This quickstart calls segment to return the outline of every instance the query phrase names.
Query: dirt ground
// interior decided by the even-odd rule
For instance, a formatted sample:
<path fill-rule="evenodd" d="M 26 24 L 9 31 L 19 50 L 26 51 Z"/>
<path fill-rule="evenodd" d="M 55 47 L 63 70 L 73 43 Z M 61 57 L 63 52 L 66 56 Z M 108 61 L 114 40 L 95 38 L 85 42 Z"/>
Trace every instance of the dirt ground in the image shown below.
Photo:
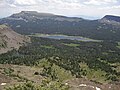
<path fill-rule="evenodd" d="M 35 75 L 34 73 L 36 72 L 40 72 L 43 71 L 39 68 L 35 67 L 24 66 L 12 65 L 7 65 L 9 64 L 5 65 L 0 64 L 0 89 L 1 90 L 5 87 L 12 86 L 10 85 L 18 84 L 26 82 L 26 80 L 29 81 L 31 81 L 37 84 L 40 84 L 43 78 L 43 77 L 39 75 Z M 5 73 L 5 69 L 10 69 L 15 70 L 10 74 L 12 75 L 9 75 Z M 5 83 L 7 84 L 2 86 L 1 84 L 3 83 Z"/>
<path fill-rule="evenodd" d="M 13 85 L 23 83 L 27 81 L 25 80 L 31 81 L 37 84 L 38 84 L 42 83 L 40 82 L 45 78 L 39 75 L 35 75 L 35 72 L 39 72 L 39 74 L 42 70 L 42 68 L 35 67 L 25 66 L 14 65 L 4 64 L 5 65 L 1 64 L 0 65 L 0 90 L 3 90 L 3 88 L 8 87 Z M 70 90 L 120 90 L 120 82 L 115 84 L 116 83 L 108 84 L 98 84 L 96 83 L 83 78 L 73 78 L 73 79 L 65 81 L 64 84 L 66 84 L 70 86 Z M 6 73 L 10 70 L 13 70 L 11 74 L 10 75 Z"/>
<path fill-rule="evenodd" d="M 70 87 L 71 87 L 70 90 L 120 90 L 120 83 L 115 83 L 117 84 L 113 83 L 115 84 L 97 84 L 88 80 L 82 78 L 80 79 L 75 78 L 77 79 L 74 79 L 66 81 L 66 84 L 67 82 Z"/>

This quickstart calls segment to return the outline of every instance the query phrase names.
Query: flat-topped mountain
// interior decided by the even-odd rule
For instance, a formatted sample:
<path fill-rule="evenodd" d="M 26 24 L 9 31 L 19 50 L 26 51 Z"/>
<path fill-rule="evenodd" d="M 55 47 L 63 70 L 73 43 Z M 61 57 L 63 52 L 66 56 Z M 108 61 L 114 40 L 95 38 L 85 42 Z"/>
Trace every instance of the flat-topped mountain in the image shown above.
<path fill-rule="evenodd" d="M 56 15 L 49 13 L 39 13 L 35 11 L 21 11 L 20 13 L 14 14 L 7 18 L 8 19 L 13 20 L 11 19 L 19 20 L 23 20 L 27 22 L 30 21 L 34 20 L 32 21 L 36 20 L 49 19 L 59 21 L 79 21 L 83 19 L 79 18 L 72 18 L 71 16 L 71 18 L 64 16 Z"/>
<path fill-rule="evenodd" d="M 5 24 L 9 25 L 12 29 L 19 33 L 24 34 L 32 34 L 36 33 L 51 34 L 63 34 L 70 35 L 81 36 L 94 39 L 105 40 L 113 40 L 120 41 L 120 27 L 119 18 L 120 17 L 116 16 L 107 15 L 101 19 L 97 20 L 88 20 L 80 18 L 74 17 L 69 17 L 58 15 L 56 15 L 48 13 L 39 13 L 35 11 L 22 11 L 22 12 L 14 14 L 6 18 L 0 19 L 0 24 Z"/>
<path fill-rule="evenodd" d="M 39 13 L 35 11 L 22 11 L 19 13 L 14 14 L 7 18 L 7 19 L 11 19 L 22 20 L 28 20 L 41 19 L 42 17 L 47 18 L 53 17 L 54 15 L 53 14 L 45 13 Z"/>
<path fill-rule="evenodd" d="M 5 25 L 0 25 L 0 54 L 3 53 L 7 53 L 5 52 L 9 51 L 13 49 L 17 49 L 21 46 L 25 44 L 27 44 L 25 43 L 30 41 L 30 39 L 28 37 L 21 35 L 15 32 L 9 27 Z"/>

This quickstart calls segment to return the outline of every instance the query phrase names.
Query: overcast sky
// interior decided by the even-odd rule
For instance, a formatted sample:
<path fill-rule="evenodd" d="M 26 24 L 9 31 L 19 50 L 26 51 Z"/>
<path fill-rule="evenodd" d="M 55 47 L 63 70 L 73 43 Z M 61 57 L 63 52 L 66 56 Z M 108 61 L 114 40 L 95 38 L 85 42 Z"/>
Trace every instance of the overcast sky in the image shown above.
<path fill-rule="evenodd" d="M 17 13 L 21 11 L 36 11 L 40 12 L 51 13 L 63 15 L 70 16 L 83 16 L 98 17 L 102 17 L 107 14 L 120 16 L 120 0 L 0 0 L 0 17 L 5 17 L 10 15 L 14 13 Z"/>

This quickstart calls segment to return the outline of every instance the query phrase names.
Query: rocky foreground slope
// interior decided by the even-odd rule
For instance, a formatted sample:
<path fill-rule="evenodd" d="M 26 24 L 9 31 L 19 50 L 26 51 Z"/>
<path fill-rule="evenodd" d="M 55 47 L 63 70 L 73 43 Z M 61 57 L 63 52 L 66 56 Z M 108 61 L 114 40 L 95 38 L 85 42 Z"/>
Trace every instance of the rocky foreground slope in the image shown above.
<path fill-rule="evenodd" d="M 15 32 L 9 27 L 5 25 L 0 25 L 0 54 L 3 53 L 7 53 L 5 52 L 9 51 L 13 49 L 17 49 L 21 46 L 30 41 L 30 38 L 19 34 Z"/>

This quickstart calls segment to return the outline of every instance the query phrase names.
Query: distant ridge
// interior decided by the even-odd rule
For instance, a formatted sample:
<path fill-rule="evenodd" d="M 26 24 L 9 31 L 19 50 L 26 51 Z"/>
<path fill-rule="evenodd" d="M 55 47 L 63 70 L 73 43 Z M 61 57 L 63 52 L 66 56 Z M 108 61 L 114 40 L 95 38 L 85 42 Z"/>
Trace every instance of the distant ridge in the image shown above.
<path fill-rule="evenodd" d="M 37 17 L 42 16 L 54 16 L 54 14 L 48 13 L 39 13 L 36 11 L 20 11 L 22 12 L 11 15 L 11 17 L 17 17 L 19 16 L 30 15 L 28 16 L 32 15 Z"/>
<path fill-rule="evenodd" d="M 113 21 L 120 22 L 120 16 L 107 15 L 102 18 L 103 19 L 107 19 L 105 20 Z"/>
<path fill-rule="evenodd" d="M 36 11 L 22 11 L 19 13 L 14 14 L 9 17 L 8 17 L 4 19 L 15 20 L 23 20 L 27 22 L 31 21 L 40 20 L 46 19 L 49 20 L 49 19 L 59 21 L 67 21 L 72 22 L 73 21 L 77 22 L 83 20 L 82 18 L 72 17 L 63 16 L 59 15 L 55 15 L 50 13 L 39 13 Z"/>
<path fill-rule="evenodd" d="M 115 25 L 115 26 L 120 27 L 120 16 L 107 15 L 105 16 L 101 19 L 100 20 L 101 23 L 103 23 Z"/>
<path fill-rule="evenodd" d="M 115 40 L 120 41 L 120 17 L 118 16 L 107 15 L 100 19 L 94 20 L 89 20 L 81 18 L 75 17 L 69 17 L 60 15 L 56 15 L 48 13 L 39 13 L 35 11 L 22 11 L 19 13 L 17 13 L 10 16 L 6 18 L 0 19 L 0 24 L 5 24 L 9 25 L 12 29 L 21 34 L 32 34 L 36 33 L 51 34 L 61 34 L 70 35 L 81 36 L 93 39 L 102 40 Z"/>

